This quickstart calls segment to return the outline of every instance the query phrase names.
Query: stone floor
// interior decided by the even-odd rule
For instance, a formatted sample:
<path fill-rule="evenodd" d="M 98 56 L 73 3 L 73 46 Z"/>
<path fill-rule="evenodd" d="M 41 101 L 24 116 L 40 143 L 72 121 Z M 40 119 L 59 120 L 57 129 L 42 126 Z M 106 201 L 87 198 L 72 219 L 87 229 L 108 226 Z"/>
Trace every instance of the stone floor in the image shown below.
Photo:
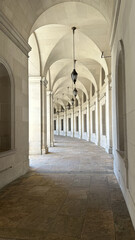
<path fill-rule="evenodd" d="M 51 149 L 51 153 L 44 156 L 32 156 L 30 161 L 31 167 L 30 171 L 25 175 L 7 186 L 0 191 L 0 239 L 11 239 L 62 240 L 135 240 L 135 233 L 121 192 L 113 172 L 113 165 L 111 156 L 104 152 L 104 150 L 90 143 L 80 140 L 70 138 L 56 137 L 55 142 L 55 147 Z"/>

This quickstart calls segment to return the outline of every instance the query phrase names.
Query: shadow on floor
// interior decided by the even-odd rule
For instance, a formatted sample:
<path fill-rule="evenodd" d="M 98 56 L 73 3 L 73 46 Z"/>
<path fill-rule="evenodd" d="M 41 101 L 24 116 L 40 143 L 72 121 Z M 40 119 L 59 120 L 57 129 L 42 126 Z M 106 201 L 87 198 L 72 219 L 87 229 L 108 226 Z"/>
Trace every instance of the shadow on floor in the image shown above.
<path fill-rule="evenodd" d="M 119 187 L 113 172 L 113 161 L 111 157 L 100 148 L 89 143 L 81 141 L 75 141 L 70 138 L 59 137 L 57 140 L 57 147 L 50 149 L 54 152 L 48 155 L 40 156 L 32 156 L 30 161 L 31 167 L 28 173 L 7 186 L 0 191 L 0 237 L 6 239 L 14 239 L 69 240 L 135 240 L 135 234 L 126 205 Z"/>

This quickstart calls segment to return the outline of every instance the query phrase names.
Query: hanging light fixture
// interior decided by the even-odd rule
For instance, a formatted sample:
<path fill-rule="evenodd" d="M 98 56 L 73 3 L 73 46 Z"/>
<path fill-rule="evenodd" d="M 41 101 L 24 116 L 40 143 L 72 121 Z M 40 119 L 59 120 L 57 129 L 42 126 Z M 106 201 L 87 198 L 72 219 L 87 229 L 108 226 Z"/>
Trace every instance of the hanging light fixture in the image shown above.
<path fill-rule="evenodd" d="M 74 67 L 72 72 L 71 75 L 72 80 L 75 85 L 77 79 L 78 73 L 76 71 L 75 67 L 76 63 L 75 56 L 75 43 L 74 36 L 76 28 L 77 27 L 72 27 L 73 33 L 73 67 Z"/>
<path fill-rule="evenodd" d="M 76 97 L 78 92 L 76 88 L 76 86 L 73 91 L 73 94 L 76 99 Z"/>

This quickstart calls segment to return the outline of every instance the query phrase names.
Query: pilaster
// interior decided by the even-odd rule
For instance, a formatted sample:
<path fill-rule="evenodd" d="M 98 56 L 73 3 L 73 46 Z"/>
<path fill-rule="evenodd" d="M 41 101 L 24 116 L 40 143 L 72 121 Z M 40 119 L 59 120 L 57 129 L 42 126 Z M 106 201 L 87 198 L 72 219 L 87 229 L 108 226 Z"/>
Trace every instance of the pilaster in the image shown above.
<path fill-rule="evenodd" d="M 87 103 L 87 141 L 90 141 L 90 101 L 88 98 Z"/>
<path fill-rule="evenodd" d="M 99 147 L 100 143 L 100 113 L 99 98 L 99 90 L 97 90 L 96 93 L 96 143 Z"/>
<path fill-rule="evenodd" d="M 46 97 L 46 87 L 48 82 L 47 81 L 44 77 L 43 77 L 40 82 L 41 88 L 41 144 L 42 148 L 41 153 L 43 154 L 47 154 L 48 152 L 47 137 L 47 108 L 46 104 L 47 106 Z"/>
<path fill-rule="evenodd" d="M 40 77 L 34 76 L 36 77 L 29 77 L 29 153 L 32 154 L 41 154 L 41 147 L 42 143 L 41 142 L 41 92 L 40 85 L 41 77 L 39 76 Z"/>
<path fill-rule="evenodd" d="M 53 104 L 52 95 L 52 91 L 47 91 L 47 142 L 48 146 L 52 147 L 54 145 L 53 142 Z"/>
<path fill-rule="evenodd" d="M 82 105 L 80 103 L 79 108 L 79 138 L 82 139 Z"/>
<path fill-rule="evenodd" d="M 71 123 L 72 133 L 72 137 L 74 137 L 74 107 L 73 105 L 72 114 L 72 119 L 71 117 L 72 121 Z"/>
<path fill-rule="evenodd" d="M 107 145 L 106 150 L 108 153 L 112 153 L 112 95 L 111 74 L 107 75 L 105 80 L 106 86 L 106 128 L 107 132 L 106 133 L 107 141 Z"/>

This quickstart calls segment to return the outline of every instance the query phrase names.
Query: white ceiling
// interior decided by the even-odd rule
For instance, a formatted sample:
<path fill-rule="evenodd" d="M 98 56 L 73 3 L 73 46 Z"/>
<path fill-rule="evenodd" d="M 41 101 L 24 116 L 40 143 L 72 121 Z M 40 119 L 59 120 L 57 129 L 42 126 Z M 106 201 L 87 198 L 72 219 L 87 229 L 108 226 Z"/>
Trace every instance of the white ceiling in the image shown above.
<path fill-rule="evenodd" d="M 80 101 L 83 91 L 89 100 L 91 85 L 92 82 L 97 90 L 99 89 L 99 85 L 101 68 L 103 68 L 107 76 L 110 72 L 110 60 L 107 61 L 103 58 L 101 58 L 101 53 L 103 50 L 106 54 L 110 54 L 110 49 L 109 45 L 111 29 L 115 4 L 115 0 L 93 0 L 93 1 L 63 2 L 50 7 L 37 18 L 31 29 L 31 35 L 29 39 L 29 44 L 31 45 L 32 49 L 29 60 L 29 76 L 45 76 L 49 83 L 47 88 L 53 92 L 54 101 L 63 105 L 65 105 L 68 100 L 72 98 L 72 85 L 71 74 L 73 67 L 73 58 L 72 54 L 73 40 L 72 27 L 74 26 L 77 28 L 75 32 L 75 41 L 76 57 L 77 61 L 76 65 L 76 69 L 78 73 L 78 78 L 76 86 L 78 90 L 78 97 Z M 70 88 L 70 95 L 68 91 L 68 85 Z M 104 8 L 102 7 L 104 2 Z M 94 4 L 97 4 L 95 8 Z M 110 18 L 108 17 L 110 12 Z M 85 2 L 89 3 L 89 5 Z"/>

